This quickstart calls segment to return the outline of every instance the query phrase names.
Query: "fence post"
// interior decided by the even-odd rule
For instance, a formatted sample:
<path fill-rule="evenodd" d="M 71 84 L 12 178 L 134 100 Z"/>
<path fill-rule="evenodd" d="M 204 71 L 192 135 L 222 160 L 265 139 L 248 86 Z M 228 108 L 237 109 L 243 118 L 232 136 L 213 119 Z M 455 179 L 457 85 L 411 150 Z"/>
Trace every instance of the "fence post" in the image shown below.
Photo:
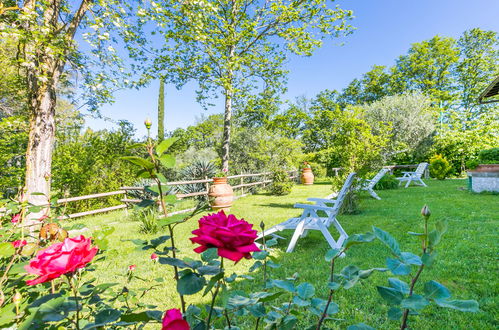
<path fill-rule="evenodd" d="M 207 182 L 205 183 L 206 193 L 206 201 L 209 201 L 209 195 L 208 197 L 209 191 L 209 182 Z M 208 179 L 205 175 L 205 180 L 209 180 Z"/>
<path fill-rule="evenodd" d="M 242 177 L 240 178 L 241 192 L 241 196 L 245 195 L 244 194 L 244 187 L 242 186 L 244 183 L 244 177 Z"/>
<path fill-rule="evenodd" d="M 127 202 L 124 202 L 124 203 L 127 207 L 125 209 L 125 214 L 128 218 L 129 213 L 128 215 L 128 206 Z M 125 200 L 129 199 L 127 197 L 127 190 L 123 190 L 125 191 L 124 194 L 124 198 Z"/>

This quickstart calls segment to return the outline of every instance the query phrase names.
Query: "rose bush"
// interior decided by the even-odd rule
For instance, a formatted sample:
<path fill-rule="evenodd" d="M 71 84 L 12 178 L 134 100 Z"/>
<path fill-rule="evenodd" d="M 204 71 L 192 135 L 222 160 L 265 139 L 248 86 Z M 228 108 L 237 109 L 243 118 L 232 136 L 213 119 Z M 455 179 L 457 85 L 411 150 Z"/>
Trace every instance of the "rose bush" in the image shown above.
<path fill-rule="evenodd" d="M 164 316 L 162 320 L 162 330 L 189 330 L 190 328 L 188 322 L 184 320 L 182 314 L 179 309 L 171 309 L 166 311 Z"/>
<path fill-rule="evenodd" d="M 90 238 L 86 238 L 82 235 L 72 238 L 66 238 L 63 242 L 54 244 L 45 249 L 38 251 L 35 258 L 30 261 L 29 265 L 25 266 L 25 270 L 30 274 L 39 275 L 36 279 L 27 281 L 27 285 L 34 285 L 52 280 L 66 274 L 75 272 L 78 269 L 85 267 L 94 257 L 98 251 L 98 247 L 92 247 Z"/>
<path fill-rule="evenodd" d="M 193 250 L 199 254 L 210 248 L 216 248 L 219 256 L 237 262 L 244 258 L 251 259 L 251 252 L 256 252 L 260 251 L 254 242 L 257 237 L 257 231 L 252 229 L 253 225 L 248 223 L 244 219 L 238 220 L 235 216 L 231 214 L 227 216 L 223 210 L 203 217 L 199 220 L 199 228 L 192 232 L 196 237 L 190 238 L 191 242 L 201 245 Z"/>

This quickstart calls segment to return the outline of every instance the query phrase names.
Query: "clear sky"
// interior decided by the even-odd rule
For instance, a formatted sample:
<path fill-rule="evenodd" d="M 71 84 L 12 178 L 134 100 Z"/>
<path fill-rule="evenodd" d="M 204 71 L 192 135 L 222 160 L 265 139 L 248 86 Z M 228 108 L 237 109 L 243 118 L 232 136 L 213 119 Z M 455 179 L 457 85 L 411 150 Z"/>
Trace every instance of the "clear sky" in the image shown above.
<path fill-rule="evenodd" d="M 310 98 L 325 89 L 342 89 L 352 80 L 370 69 L 374 64 L 391 66 L 399 55 L 405 54 L 412 43 L 428 39 L 436 35 L 458 37 L 466 30 L 477 27 L 486 30 L 499 31 L 499 0 L 340 0 L 336 2 L 343 8 L 353 10 L 355 18 L 350 22 L 357 30 L 347 38 L 326 41 L 323 47 L 317 51 L 310 57 L 292 57 L 286 67 L 289 71 L 288 90 L 283 99 L 293 100 L 297 96 L 304 95 Z M 144 118 L 149 117 L 154 121 L 157 115 L 157 98 L 159 83 L 157 82 L 138 91 L 134 90 L 120 91 L 115 94 L 116 103 L 102 107 L 102 116 L 116 120 L 125 119 L 133 123 L 139 136 L 145 135 Z M 197 117 L 203 114 L 223 113 L 222 105 L 204 111 L 195 99 L 195 83 L 190 83 L 178 92 L 172 85 L 166 85 L 165 106 L 166 115 L 165 128 L 170 131 L 178 127 L 186 127 L 194 123 Z M 102 119 L 87 118 L 87 125 L 95 129 L 110 128 L 114 123 Z M 155 124 L 152 131 L 156 132 Z"/>

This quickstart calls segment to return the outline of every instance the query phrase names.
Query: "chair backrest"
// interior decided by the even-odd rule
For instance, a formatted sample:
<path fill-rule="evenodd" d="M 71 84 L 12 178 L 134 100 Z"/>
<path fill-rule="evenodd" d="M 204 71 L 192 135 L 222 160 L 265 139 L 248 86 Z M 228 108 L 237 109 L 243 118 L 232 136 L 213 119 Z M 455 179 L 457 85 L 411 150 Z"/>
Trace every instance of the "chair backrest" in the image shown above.
<path fill-rule="evenodd" d="M 379 181 L 379 180 L 390 170 L 386 168 L 382 168 L 369 182 L 369 183 L 367 186 L 367 188 L 371 188 L 372 189 Z"/>
<path fill-rule="evenodd" d="M 415 172 L 415 174 L 419 177 L 421 177 L 424 173 L 428 165 L 428 163 L 424 162 L 419 164 Z"/>
<path fill-rule="evenodd" d="M 350 189 L 353 183 L 356 174 L 357 173 L 353 172 L 348 175 L 341 189 L 336 198 L 337 203 L 336 201 L 334 208 L 338 210 L 341 206 L 345 197 Z"/>

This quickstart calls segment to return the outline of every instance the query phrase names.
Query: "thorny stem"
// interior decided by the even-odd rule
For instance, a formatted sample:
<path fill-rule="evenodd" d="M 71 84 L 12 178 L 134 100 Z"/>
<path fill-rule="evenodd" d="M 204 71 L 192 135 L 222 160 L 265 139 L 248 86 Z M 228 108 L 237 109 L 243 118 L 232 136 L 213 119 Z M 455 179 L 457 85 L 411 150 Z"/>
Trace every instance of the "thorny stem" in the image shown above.
<path fill-rule="evenodd" d="M 264 258 L 263 269 L 263 287 L 264 291 L 266 291 L 267 273 L 267 257 Z M 264 235 L 262 238 L 262 242 L 263 250 L 266 251 L 267 251 L 266 240 Z M 257 330 L 261 319 L 261 317 L 258 317 L 256 321 L 255 328 L 255 330 Z M 265 228 L 263 221 L 261 227 L 262 228 L 262 232 L 264 232 Z M 262 303 L 263 307 L 265 304 L 263 301 Z"/>
<path fill-rule="evenodd" d="M 424 264 L 421 264 L 416 274 L 412 280 L 411 281 L 410 289 L 409 293 L 409 297 L 411 297 L 413 293 L 414 287 L 420 275 L 424 268 Z M 423 254 L 426 253 L 428 246 L 428 219 L 429 218 L 425 217 L 424 232 L 425 236 L 423 243 Z M 409 309 L 405 309 L 404 312 L 400 329 L 402 330 L 407 328 L 407 322 L 409 313 Z"/>
<path fill-rule="evenodd" d="M 206 324 L 206 329 L 209 330 L 210 328 L 211 319 L 213 311 L 214 304 L 220 288 L 222 279 L 219 279 L 217 282 L 215 291 L 212 295 L 212 299 L 208 316 Z M 220 272 L 223 272 L 223 257 L 221 257 Z"/>
<path fill-rule="evenodd" d="M 81 329 L 80 328 L 79 324 L 80 316 L 80 309 L 78 301 L 78 297 L 77 284 L 76 286 L 74 282 L 73 284 L 73 279 L 75 276 L 75 274 L 68 276 L 68 281 L 71 288 L 72 289 L 75 300 L 76 308 L 76 318 L 75 325 L 77 330 Z"/>
<path fill-rule="evenodd" d="M 163 191 L 162 187 L 161 182 L 158 178 L 154 178 L 158 187 L 160 204 L 163 212 L 163 216 L 166 217 L 168 216 L 168 212 L 163 197 Z M 170 234 L 170 238 L 172 253 L 173 258 L 176 258 L 176 250 L 174 238 L 174 234 L 172 225 L 168 225 L 169 232 Z M 153 151 L 153 146 L 150 137 L 148 137 L 148 142 L 147 151 L 153 162 L 156 165 L 156 169 L 159 173 L 159 167 L 156 163 Z M 182 294 L 179 294 L 180 298 L 181 306 L 182 313 L 185 314 L 186 310 L 185 304 L 186 305 L 184 297 Z M 178 266 L 173 266 L 174 270 L 174 278 L 177 283 L 179 279 L 178 270 Z M 149 129 L 148 132 L 149 135 Z"/>
<path fill-rule="evenodd" d="M 335 290 L 331 289 L 330 290 L 327 302 L 323 312 L 319 321 L 316 328 L 317 330 L 321 329 L 322 324 L 327 315 L 327 311 L 332 300 L 333 295 L 335 291 Z M 344 253 L 345 253 L 347 249 L 345 248 L 339 252 L 331 261 L 330 278 L 330 282 L 334 282 L 334 276 L 335 260 Z"/>

